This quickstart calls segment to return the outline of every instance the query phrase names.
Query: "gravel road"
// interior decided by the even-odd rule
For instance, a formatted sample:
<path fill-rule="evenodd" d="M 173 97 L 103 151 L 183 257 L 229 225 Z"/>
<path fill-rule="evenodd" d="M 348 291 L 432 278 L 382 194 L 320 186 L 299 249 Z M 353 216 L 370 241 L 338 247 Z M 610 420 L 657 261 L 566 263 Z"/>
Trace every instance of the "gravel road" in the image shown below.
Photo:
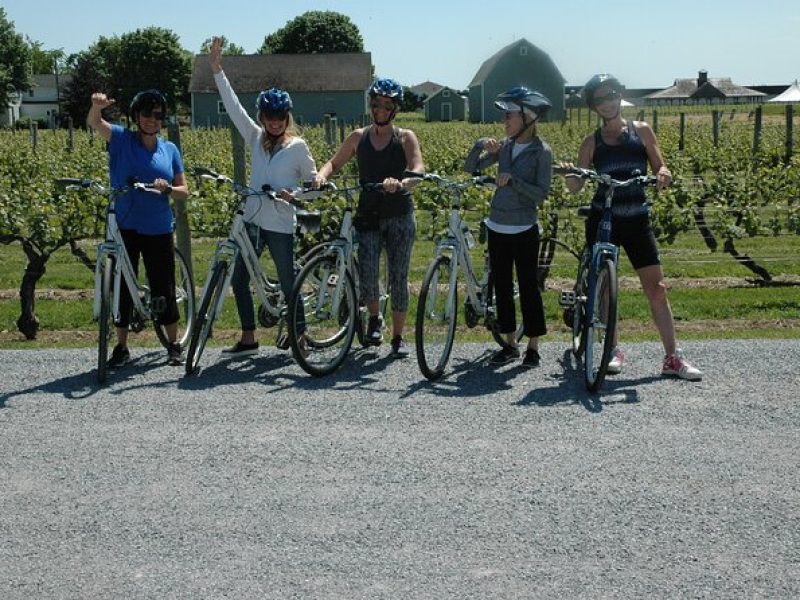
<path fill-rule="evenodd" d="M 796 598 L 800 596 L 800 374 L 800 340 L 686 342 L 685 351 L 707 374 L 700 384 L 659 377 L 661 350 L 654 344 L 629 345 L 624 373 L 609 380 L 600 396 L 589 395 L 563 343 L 544 344 L 542 366 L 528 371 L 515 364 L 495 370 L 486 365 L 490 346 L 457 346 L 448 377 L 433 384 L 422 379 L 414 359 L 392 361 L 386 351 L 353 353 L 340 371 L 325 380 L 308 377 L 283 353 L 267 348 L 256 359 L 212 364 L 199 377 L 183 378 L 183 370 L 166 366 L 161 350 L 133 348 L 134 363 L 111 375 L 106 387 L 95 386 L 93 350 L 0 351 L 0 598 L 705 598 Z"/>

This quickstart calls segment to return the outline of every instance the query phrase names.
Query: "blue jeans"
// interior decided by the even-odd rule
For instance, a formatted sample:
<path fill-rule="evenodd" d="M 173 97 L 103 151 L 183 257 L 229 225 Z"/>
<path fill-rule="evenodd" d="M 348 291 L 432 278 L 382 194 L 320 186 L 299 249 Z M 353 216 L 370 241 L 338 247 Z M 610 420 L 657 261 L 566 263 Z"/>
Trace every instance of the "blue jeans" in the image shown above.
<path fill-rule="evenodd" d="M 287 303 L 290 299 L 296 274 L 294 267 L 294 235 L 266 230 L 256 225 L 247 223 L 245 227 L 249 238 L 259 258 L 265 247 L 269 248 L 270 254 L 276 267 L 280 286 Z M 231 282 L 243 331 L 254 331 L 256 327 L 255 313 L 252 293 L 250 287 L 250 276 L 244 263 L 243 257 L 238 256 Z M 304 330 L 303 313 L 302 308 L 298 313 L 298 324 L 302 326 L 301 331 Z"/>

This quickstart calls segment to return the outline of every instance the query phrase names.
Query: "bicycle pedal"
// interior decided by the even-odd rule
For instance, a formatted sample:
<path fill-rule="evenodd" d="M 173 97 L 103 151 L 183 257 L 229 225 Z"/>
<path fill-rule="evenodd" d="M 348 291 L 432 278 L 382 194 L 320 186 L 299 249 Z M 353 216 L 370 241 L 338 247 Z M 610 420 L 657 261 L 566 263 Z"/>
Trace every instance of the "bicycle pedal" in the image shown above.
<path fill-rule="evenodd" d="M 559 297 L 559 305 L 563 307 L 571 307 L 575 305 L 577 298 L 576 294 L 574 290 L 561 290 Z"/>

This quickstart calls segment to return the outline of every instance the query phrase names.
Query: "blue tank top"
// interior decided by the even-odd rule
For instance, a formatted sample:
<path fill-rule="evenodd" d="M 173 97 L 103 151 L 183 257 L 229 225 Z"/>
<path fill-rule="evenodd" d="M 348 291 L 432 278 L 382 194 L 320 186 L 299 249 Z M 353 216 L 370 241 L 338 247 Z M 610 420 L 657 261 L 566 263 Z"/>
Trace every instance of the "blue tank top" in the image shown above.
<path fill-rule="evenodd" d="M 594 138 L 595 144 L 592 160 L 595 170 L 602 174 L 609 174 L 613 179 L 621 180 L 630 179 L 637 170 L 641 174 L 647 174 L 648 160 L 645 146 L 638 134 L 633 123 L 630 119 L 627 123 L 627 129 L 621 134 L 619 144 L 609 145 L 603 141 L 600 127 L 596 130 Z M 623 217 L 647 214 L 648 210 L 644 188 L 637 186 L 625 188 L 618 188 L 615 192 L 612 208 L 612 215 Z M 592 208 L 597 211 L 602 210 L 605 202 L 605 194 L 607 186 L 601 185 L 597 189 L 592 201 Z"/>
<path fill-rule="evenodd" d="M 400 180 L 407 167 L 406 157 L 398 131 L 394 128 L 391 140 L 382 150 L 376 150 L 371 142 L 370 135 L 371 129 L 367 129 L 362 136 L 357 148 L 357 159 L 361 183 L 380 183 L 389 176 Z M 413 204 L 410 193 L 407 189 L 402 191 L 390 194 L 374 191 L 365 191 L 360 194 L 358 212 L 368 213 L 375 212 L 382 217 L 400 216 L 413 212 Z"/>

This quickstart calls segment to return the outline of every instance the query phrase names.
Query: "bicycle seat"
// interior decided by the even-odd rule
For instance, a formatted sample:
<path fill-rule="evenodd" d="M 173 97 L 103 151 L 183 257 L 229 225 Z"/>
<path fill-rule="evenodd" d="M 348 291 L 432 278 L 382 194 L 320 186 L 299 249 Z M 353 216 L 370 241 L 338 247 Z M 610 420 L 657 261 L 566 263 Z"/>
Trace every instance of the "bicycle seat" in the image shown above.
<path fill-rule="evenodd" d="M 578 207 L 577 211 L 577 215 L 580 217 L 586 218 L 590 215 L 591 211 L 591 206 L 589 205 L 584 205 L 586 206 L 582 206 Z"/>
<path fill-rule="evenodd" d="M 314 234 L 320 230 L 321 220 L 321 213 L 318 211 L 313 211 L 299 210 L 295 212 L 298 225 L 301 229 Z"/>

